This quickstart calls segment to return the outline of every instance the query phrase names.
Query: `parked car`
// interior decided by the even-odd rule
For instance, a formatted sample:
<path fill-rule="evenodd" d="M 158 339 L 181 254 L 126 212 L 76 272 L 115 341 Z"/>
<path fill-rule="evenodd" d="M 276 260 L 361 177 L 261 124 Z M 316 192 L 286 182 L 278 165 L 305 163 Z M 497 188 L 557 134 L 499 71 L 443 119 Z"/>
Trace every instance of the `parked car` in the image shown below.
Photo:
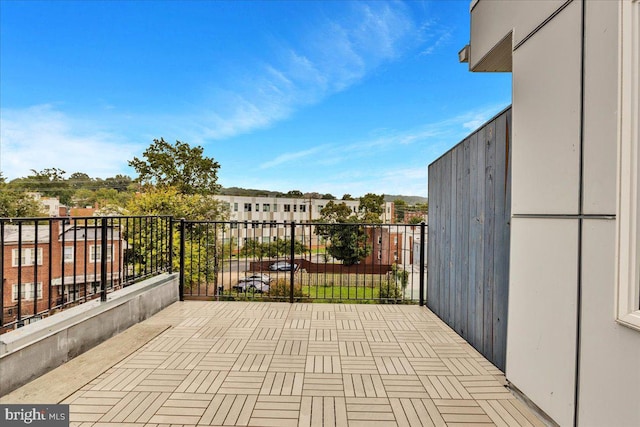
<path fill-rule="evenodd" d="M 268 293 L 270 288 L 269 284 L 267 284 L 259 280 L 245 280 L 238 282 L 238 284 L 234 286 L 233 285 L 233 289 L 239 292 L 249 292 L 264 293 Z"/>
<path fill-rule="evenodd" d="M 254 274 L 247 276 L 243 277 L 245 278 L 240 279 L 240 282 L 245 281 L 253 281 L 255 280 L 263 282 L 263 283 L 268 284 L 273 280 L 270 276 L 266 274 L 254 273 Z"/>
<path fill-rule="evenodd" d="M 275 271 L 291 271 L 291 270 L 295 271 L 299 268 L 297 264 L 291 264 L 287 262 L 281 261 L 270 265 L 268 270 Z"/>

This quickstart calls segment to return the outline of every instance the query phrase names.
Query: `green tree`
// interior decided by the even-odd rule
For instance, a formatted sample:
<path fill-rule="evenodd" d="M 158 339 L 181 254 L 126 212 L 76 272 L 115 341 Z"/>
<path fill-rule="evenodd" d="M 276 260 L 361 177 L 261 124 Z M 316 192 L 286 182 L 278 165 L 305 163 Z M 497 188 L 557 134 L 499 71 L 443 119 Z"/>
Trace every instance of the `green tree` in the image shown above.
<path fill-rule="evenodd" d="M 57 197 L 62 204 L 67 205 L 71 205 L 73 192 L 64 176 L 67 173 L 63 170 L 58 168 L 46 168 L 41 171 L 31 170 L 32 173 L 26 177 L 13 180 L 9 183 L 9 187 L 19 190 L 39 193 L 45 197 Z"/>
<path fill-rule="evenodd" d="M 337 203 L 333 201 L 329 201 L 321 211 L 320 223 L 316 227 L 315 233 L 328 240 L 327 253 L 336 259 L 340 260 L 346 265 L 352 265 L 357 263 L 370 254 L 372 249 L 368 241 L 368 236 L 363 226 L 358 223 L 359 219 L 347 205 L 345 202 Z"/>
<path fill-rule="evenodd" d="M 424 219 L 422 217 L 418 216 L 414 216 L 412 217 L 411 217 L 408 223 L 412 225 L 416 225 L 422 223 Z"/>
<path fill-rule="evenodd" d="M 205 157 L 203 148 L 199 146 L 192 148 L 186 143 L 178 141 L 173 145 L 168 143 L 161 138 L 160 140 L 154 139 L 153 143 L 143 152 L 144 161 L 136 157 L 128 163 L 137 171 L 139 182 L 147 186 L 166 187 L 174 187 L 178 193 L 192 195 L 196 194 L 203 195 L 212 195 L 217 193 L 220 187 L 217 183 L 217 173 L 220 166 L 213 158 Z"/>
<path fill-rule="evenodd" d="M 394 203 L 395 217 L 397 223 L 401 223 L 405 221 L 405 212 L 407 207 L 407 203 L 404 200 L 400 199 L 396 199 L 392 202 Z"/>
<path fill-rule="evenodd" d="M 350 201 L 355 199 L 351 196 L 351 195 L 347 193 L 342 196 L 342 200 L 345 201 Z"/>
<path fill-rule="evenodd" d="M 48 215 L 44 212 L 42 205 L 24 192 L 7 188 L 7 184 L 1 181 L 0 182 L 0 217 L 6 218 L 29 217 L 39 217 Z"/>
<path fill-rule="evenodd" d="M 285 196 L 287 197 L 294 198 L 300 198 L 304 197 L 304 195 L 301 191 L 297 190 L 290 190 L 292 191 L 288 191 Z"/>
<path fill-rule="evenodd" d="M 360 198 L 358 212 L 361 221 L 367 223 L 382 223 L 382 216 L 384 212 L 384 195 L 377 195 L 372 193 L 368 193 Z"/>

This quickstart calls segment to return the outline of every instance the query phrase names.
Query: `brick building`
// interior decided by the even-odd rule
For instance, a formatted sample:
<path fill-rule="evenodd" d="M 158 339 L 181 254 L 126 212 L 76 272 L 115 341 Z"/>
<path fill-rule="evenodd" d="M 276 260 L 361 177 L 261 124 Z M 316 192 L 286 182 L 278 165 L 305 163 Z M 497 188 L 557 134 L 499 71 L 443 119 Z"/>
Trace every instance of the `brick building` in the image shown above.
<path fill-rule="evenodd" d="M 18 318 L 18 311 L 22 317 L 36 316 L 50 307 L 61 306 L 86 297 L 90 299 L 95 297 L 100 289 L 101 255 L 101 242 L 100 227 L 92 224 L 69 223 L 68 219 L 52 220 L 48 225 L 4 225 L 2 232 L 3 238 L 3 251 L 0 263 L 2 270 L 2 312 L 3 324 L 14 321 Z M 123 245 L 120 230 L 115 227 L 109 227 L 107 234 L 107 277 L 110 286 L 119 287 L 123 263 L 122 258 Z"/>

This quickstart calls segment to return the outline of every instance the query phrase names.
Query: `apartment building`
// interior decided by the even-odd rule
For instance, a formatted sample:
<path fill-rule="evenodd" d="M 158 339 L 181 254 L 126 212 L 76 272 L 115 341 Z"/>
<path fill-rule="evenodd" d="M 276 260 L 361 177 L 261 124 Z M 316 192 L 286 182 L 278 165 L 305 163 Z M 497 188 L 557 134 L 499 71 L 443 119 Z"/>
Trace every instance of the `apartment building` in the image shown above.
<path fill-rule="evenodd" d="M 17 317 L 19 310 L 22 317 L 34 315 L 53 307 L 68 303 L 84 297 L 92 298 L 99 291 L 102 249 L 100 227 L 95 225 L 71 223 L 63 219 L 51 221 L 50 225 L 4 225 L 2 232 L 3 251 L 0 266 L 2 288 L 3 324 L 14 321 Z M 111 226 L 107 233 L 107 278 L 114 287 L 119 287 L 121 277 L 123 244 L 120 230 Z"/>

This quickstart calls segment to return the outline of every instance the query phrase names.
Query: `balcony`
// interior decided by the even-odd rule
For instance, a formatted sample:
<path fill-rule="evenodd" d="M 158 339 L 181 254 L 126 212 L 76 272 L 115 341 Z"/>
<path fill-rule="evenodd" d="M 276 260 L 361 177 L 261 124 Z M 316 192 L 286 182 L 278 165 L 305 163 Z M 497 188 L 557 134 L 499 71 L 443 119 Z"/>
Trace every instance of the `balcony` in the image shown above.
<path fill-rule="evenodd" d="M 364 425 L 460 425 L 468 422 L 477 425 L 545 425 L 506 388 L 503 374 L 426 308 L 416 305 L 328 304 L 219 301 L 186 301 L 175 303 L 155 315 L 0 399 L 0 403 L 69 403 L 71 426 L 232 425 L 288 426 L 321 425 L 353 426 Z"/>

